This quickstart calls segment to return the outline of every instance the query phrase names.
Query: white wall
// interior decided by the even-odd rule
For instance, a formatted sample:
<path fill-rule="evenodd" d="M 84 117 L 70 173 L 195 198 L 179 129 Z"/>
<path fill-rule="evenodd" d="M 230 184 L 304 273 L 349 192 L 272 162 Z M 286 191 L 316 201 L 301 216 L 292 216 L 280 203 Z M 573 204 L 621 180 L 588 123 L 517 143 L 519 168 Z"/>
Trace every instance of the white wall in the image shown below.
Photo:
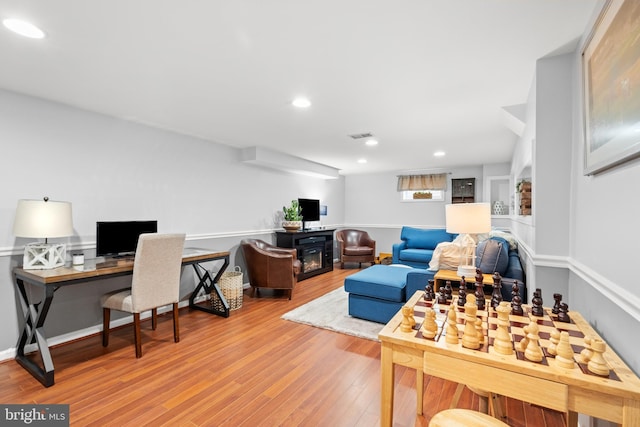
<path fill-rule="evenodd" d="M 476 178 L 475 189 L 476 201 L 483 201 L 483 165 L 478 166 L 460 167 L 447 169 L 448 190 L 444 201 L 410 202 L 402 202 L 400 194 L 397 190 L 397 175 L 403 173 L 389 173 L 350 175 L 345 178 L 345 226 L 366 230 L 376 242 L 376 251 L 391 253 L 392 244 L 400 242 L 400 228 L 405 225 L 421 228 L 445 228 L 445 222 L 444 205 L 451 202 L 450 187 L 451 179 L 464 178 Z M 446 171 L 426 171 L 423 173 L 441 173 Z"/>
<path fill-rule="evenodd" d="M 72 202 L 75 234 L 70 239 L 57 239 L 69 243 L 72 250 L 83 250 L 91 257 L 95 240 L 95 222 L 101 220 L 158 219 L 160 232 L 186 232 L 188 246 L 232 251 L 231 264 L 243 264 L 236 247 L 242 238 L 255 236 L 273 242 L 273 230 L 279 228 L 278 216 L 283 205 L 298 197 L 318 198 L 328 206 L 328 216 L 322 218 L 322 225 L 342 224 L 344 220 L 344 179 L 328 180 L 290 175 L 241 163 L 239 150 L 227 146 L 140 125 L 0 90 L 0 138 L 3 153 L 0 157 L 0 181 L 3 187 L 0 202 L 0 276 L 3 284 L 0 288 L 0 322 L 4 325 L 0 334 L 0 359 L 14 348 L 17 341 L 18 323 L 22 322 L 11 275 L 12 267 L 21 264 L 21 247 L 32 239 L 15 238 L 12 233 L 15 210 L 18 199 L 39 199 L 44 196 Z M 78 286 L 70 286 L 57 291 L 45 329 L 50 338 L 99 325 L 102 317 L 97 301 L 101 293 L 127 284 L 127 278 L 119 278 Z M 181 293 L 187 296 L 194 284 L 193 274 L 185 270 Z"/>
<path fill-rule="evenodd" d="M 539 60 L 527 107 L 527 121 L 525 131 L 514 153 L 512 172 L 515 177 L 530 166 L 533 177 L 533 218 L 522 217 L 513 221 L 512 228 L 523 244 L 528 289 L 541 288 L 548 301 L 553 292 L 561 292 L 570 309 L 579 311 L 636 373 L 640 373 L 640 343 L 633 335 L 640 327 L 640 290 L 629 266 L 636 265 L 638 257 L 635 247 L 640 237 L 640 228 L 636 218 L 640 204 L 635 188 L 640 179 L 640 159 L 633 160 L 608 171 L 592 176 L 583 176 L 584 137 L 582 117 L 581 50 L 581 46 L 573 53 Z M 592 17 L 592 25 L 598 14 L 602 1 Z M 582 44 L 590 30 L 590 25 L 583 35 Z M 529 152 L 533 161 L 528 164 Z"/>

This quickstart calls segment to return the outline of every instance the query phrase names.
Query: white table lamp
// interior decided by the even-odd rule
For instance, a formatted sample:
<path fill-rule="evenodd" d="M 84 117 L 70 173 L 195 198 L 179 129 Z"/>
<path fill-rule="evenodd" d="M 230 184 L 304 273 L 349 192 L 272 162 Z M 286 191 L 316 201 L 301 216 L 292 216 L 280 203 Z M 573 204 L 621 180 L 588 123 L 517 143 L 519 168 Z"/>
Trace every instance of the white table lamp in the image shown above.
<path fill-rule="evenodd" d="M 42 200 L 19 200 L 17 208 L 13 231 L 15 236 L 29 238 L 45 238 L 44 243 L 30 243 L 25 245 L 23 264 L 23 269 L 51 269 L 64 265 L 66 258 L 66 245 L 58 243 L 49 244 L 47 238 L 67 237 L 73 234 L 71 203 L 67 202 L 51 201 L 46 197 Z"/>
<path fill-rule="evenodd" d="M 451 233 L 460 234 L 462 242 L 461 257 L 457 272 L 458 276 L 474 277 L 476 268 L 475 261 L 476 257 L 475 253 L 476 241 L 470 234 L 486 233 L 491 230 L 491 208 L 489 203 L 462 203 L 458 204 L 450 204 L 445 206 L 446 222 L 446 232 Z"/>

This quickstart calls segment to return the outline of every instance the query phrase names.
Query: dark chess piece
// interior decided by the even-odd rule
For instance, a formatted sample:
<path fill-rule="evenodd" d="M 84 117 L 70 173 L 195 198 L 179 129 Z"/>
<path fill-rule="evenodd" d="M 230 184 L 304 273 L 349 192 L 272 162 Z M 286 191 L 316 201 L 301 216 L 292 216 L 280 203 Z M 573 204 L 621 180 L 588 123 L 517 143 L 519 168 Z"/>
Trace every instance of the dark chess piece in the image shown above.
<path fill-rule="evenodd" d="M 459 288 L 458 297 L 459 295 L 458 302 L 457 301 L 458 306 L 463 307 L 466 303 L 466 286 L 464 281 L 464 277 L 462 277 L 462 280 Z"/>
<path fill-rule="evenodd" d="M 437 303 L 446 305 L 447 303 L 447 299 L 444 288 L 441 288 L 437 294 Z"/>
<path fill-rule="evenodd" d="M 498 306 L 503 299 L 501 291 L 502 285 L 502 279 L 499 273 L 495 272 L 492 277 L 493 279 L 493 290 L 491 300 L 491 306 L 494 310 Z"/>
<path fill-rule="evenodd" d="M 482 272 L 479 268 L 476 268 L 476 273 L 475 280 L 476 284 L 481 283 L 482 285 L 484 278 Z"/>
<path fill-rule="evenodd" d="M 428 282 L 427 286 L 425 288 L 424 300 L 427 301 L 431 301 L 435 298 L 434 293 L 433 287 L 434 283 L 433 279 L 429 279 Z"/>
<path fill-rule="evenodd" d="M 519 293 L 519 287 L 516 280 L 514 282 L 512 288 L 511 314 L 521 316 L 525 313 L 524 312 L 522 306 L 522 299 Z"/>
<path fill-rule="evenodd" d="M 566 323 L 570 323 L 571 321 L 570 317 L 568 314 L 568 305 L 565 303 L 561 303 L 559 308 L 558 317 L 558 321 Z"/>
<path fill-rule="evenodd" d="M 444 291 L 446 296 L 446 298 L 448 301 L 452 300 L 453 289 L 452 288 L 451 281 L 447 280 L 445 283 Z"/>
<path fill-rule="evenodd" d="M 558 314 L 560 310 L 560 306 L 562 298 L 562 295 L 558 293 L 554 293 L 553 296 L 553 297 L 555 301 L 554 305 L 552 309 L 552 313 L 554 314 Z"/>
<path fill-rule="evenodd" d="M 474 294 L 476 298 L 476 304 L 478 308 L 478 310 L 484 310 L 485 308 L 485 298 L 484 293 L 483 286 L 482 282 L 478 283 L 477 281 L 476 284 L 476 289 Z"/>
<path fill-rule="evenodd" d="M 541 289 L 537 288 L 533 295 L 531 312 L 533 316 L 542 317 L 543 317 L 544 313 L 543 308 L 543 300 L 541 294 Z"/>

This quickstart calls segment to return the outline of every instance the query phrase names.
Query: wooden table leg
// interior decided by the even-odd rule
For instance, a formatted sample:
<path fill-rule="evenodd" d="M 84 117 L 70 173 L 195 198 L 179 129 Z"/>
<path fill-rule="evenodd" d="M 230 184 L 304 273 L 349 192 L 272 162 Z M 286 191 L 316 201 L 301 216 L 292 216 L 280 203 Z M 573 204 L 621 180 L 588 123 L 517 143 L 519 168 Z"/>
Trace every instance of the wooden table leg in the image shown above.
<path fill-rule="evenodd" d="M 626 427 L 627 426 L 636 427 L 640 426 L 640 401 L 636 400 L 629 399 L 625 399 L 623 410 L 623 421 L 622 425 Z"/>
<path fill-rule="evenodd" d="M 381 427 L 391 427 L 393 418 L 394 383 L 393 350 L 391 344 L 382 342 L 381 347 L 381 419 L 380 423 Z"/>
<path fill-rule="evenodd" d="M 417 406 L 416 410 L 418 415 L 423 415 L 423 405 L 424 383 L 424 374 L 421 370 L 417 369 L 416 372 L 416 406 Z"/>

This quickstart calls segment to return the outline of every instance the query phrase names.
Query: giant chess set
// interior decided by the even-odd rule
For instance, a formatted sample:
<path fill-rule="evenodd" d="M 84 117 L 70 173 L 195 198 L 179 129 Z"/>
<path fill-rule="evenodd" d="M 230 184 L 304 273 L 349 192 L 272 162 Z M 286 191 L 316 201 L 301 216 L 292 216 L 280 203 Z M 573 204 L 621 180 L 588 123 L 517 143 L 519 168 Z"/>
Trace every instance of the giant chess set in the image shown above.
<path fill-rule="evenodd" d="M 402 308 L 401 332 L 414 334 L 415 338 L 439 342 L 443 341 L 447 344 L 516 360 L 528 361 L 564 370 L 581 370 L 584 374 L 598 376 L 619 382 L 616 372 L 609 367 L 603 355 L 606 350 L 606 344 L 601 338 L 584 334 L 572 318 L 567 304 L 562 301 L 562 295 L 554 293 L 554 304 L 552 308 L 544 308 L 541 290 L 536 290 L 530 305 L 522 305 L 517 282 L 513 284 L 511 302 L 503 301 L 501 292 L 502 282 L 499 275 L 494 275 L 493 292 L 490 299 L 485 296 L 482 283 L 482 273 L 476 279 L 476 290 L 470 292 L 462 285 L 455 296 L 449 280 L 437 293 L 433 291 L 433 281 L 429 282 L 423 294 L 414 306 L 406 305 Z"/>

